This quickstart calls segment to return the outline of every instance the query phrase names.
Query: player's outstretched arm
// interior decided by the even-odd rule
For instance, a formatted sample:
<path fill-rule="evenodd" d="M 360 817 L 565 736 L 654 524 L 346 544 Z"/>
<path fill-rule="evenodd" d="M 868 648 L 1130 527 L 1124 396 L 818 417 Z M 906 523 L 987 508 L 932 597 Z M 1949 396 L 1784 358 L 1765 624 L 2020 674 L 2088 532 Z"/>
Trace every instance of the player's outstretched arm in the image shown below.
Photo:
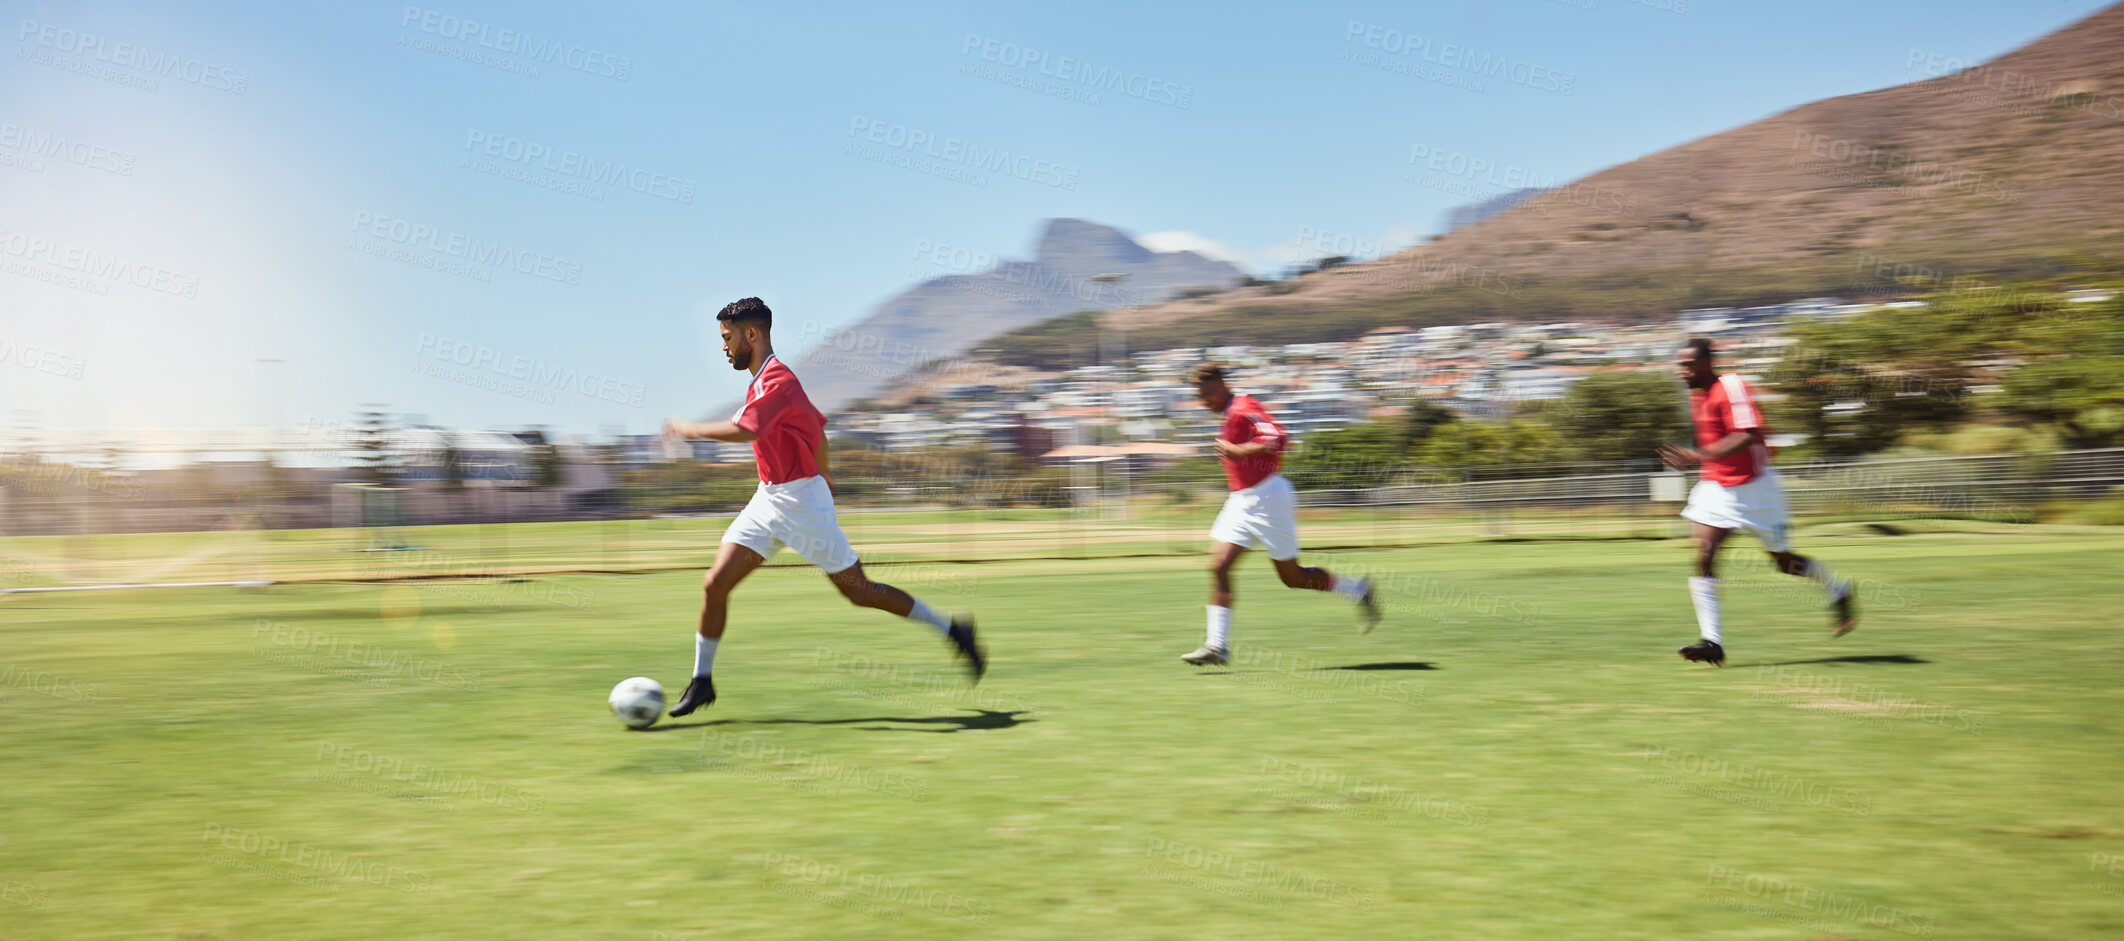
<path fill-rule="evenodd" d="M 728 421 L 716 422 L 695 422 L 674 417 L 666 419 L 664 435 L 686 439 L 703 438 L 735 443 L 751 442 L 757 439 L 757 434 Z"/>
<path fill-rule="evenodd" d="M 1219 455 L 1230 458 L 1235 459 L 1266 453 L 1272 449 L 1270 445 L 1257 441 L 1240 444 L 1231 442 L 1220 438 L 1213 441 L 1213 446 Z"/>
<path fill-rule="evenodd" d="M 1704 461 L 1722 458 L 1762 440 L 1760 430 L 1744 429 L 1731 433 L 1703 449 L 1673 445 L 1663 445 L 1658 449 L 1662 460 L 1667 466 L 1678 469 L 1692 467 Z"/>
<path fill-rule="evenodd" d="M 1725 457 L 1744 448 L 1754 445 L 1762 440 L 1761 431 L 1753 429 L 1742 429 L 1731 433 L 1701 451 L 1702 459 L 1713 460 Z"/>
<path fill-rule="evenodd" d="M 1661 444 L 1657 450 L 1660 459 L 1666 467 L 1677 470 L 1685 470 L 1697 466 L 1701 461 L 1701 453 L 1691 447 L 1672 444 Z"/>

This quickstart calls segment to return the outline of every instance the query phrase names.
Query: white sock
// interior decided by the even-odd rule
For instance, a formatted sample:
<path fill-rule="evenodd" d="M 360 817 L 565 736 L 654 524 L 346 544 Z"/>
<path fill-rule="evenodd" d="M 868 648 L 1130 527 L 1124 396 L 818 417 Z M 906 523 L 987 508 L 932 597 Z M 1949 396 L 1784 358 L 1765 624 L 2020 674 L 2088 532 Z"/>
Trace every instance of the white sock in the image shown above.
<path fill-rule="evenodd" d="M 696 633 L 696 658 L 693 676 L 706 676 L 711 674 L 712 666 L 719 643 L 719 639 L 711 639 Z"/>
<path fill-rule="evenodd" d="M 1715 643 L 1721 643 L 1718 582 L 1716 578 L 1695 576 L 1689 578 L 1689 587 L 1702 638 Z"/>
<path fill-rule="evenodd" d="M 1832 600 L 1842 597 L 1850 590 L 1850 583 L 1837 577 L 1828 567 L 1810 558 L 1806 567 L 1801 574 L 1819 585 Z"/>
<path fill-rule="evenodd" d="M 1232 611 L 1229 607 L 1211 605 L 1207 606 L 1208 624 L 1206 645 L 1230 652 L 1229 633 Z"/>
<path fill-rule="evenodd" d="M 1330 578 L 1329 591 L 1342 596 L 1354 602 L 1361 600 L 1369 586 L 1369 579 L 1347 579 L 1331 574 Z"/>
<path fill-rule="evenodd" d="M 914 599 L 912 608 L 906 619 L 930 625 L 942 632 L 948 634 L 950 627 L 949 620 L 930 609 L 922 600 Z"/>

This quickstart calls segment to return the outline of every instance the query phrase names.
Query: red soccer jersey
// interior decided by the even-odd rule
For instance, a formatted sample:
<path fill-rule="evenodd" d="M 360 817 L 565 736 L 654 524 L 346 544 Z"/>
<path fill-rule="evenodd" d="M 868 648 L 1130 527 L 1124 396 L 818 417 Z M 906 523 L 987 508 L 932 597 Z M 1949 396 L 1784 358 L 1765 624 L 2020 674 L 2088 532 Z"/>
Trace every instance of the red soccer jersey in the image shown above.
<path fill-rule="evenodd" d="M 761 482 L 779 484 L 818 475 L 816 455 L 827 421 L 809 400 L 793 372 L 772 353 L 748 386 L 745 403 L 732 420 L 740 427 L 758 436 L 752 444 Z"/>
<path fill-rule="evenodd" d="M 1221 458 L 1230 489 L 1235 491 L 1253 487 L 1277 473 L 1288 436 L 1256 399 L 1249 396 L 1235 395 L 1227 407 L 1224 425 L 1218 439 L 1235 444 L 1244 444 L 1257 441 L 1267 444 L 1269 448 L 1265 453 L 1237 459 Z"/>
<path fill-rule="evenodd" d="M 1755 430 L 1767 436 L 1768 431 L 1751 390 L 1737 372 L 1721 375 L 1710 390 L 1693 390 L 1689 393 L 1697 448 L 1707 448 L 1735 431 Z M 1728 487 L 1743 484 L 1765 472 L 1770 465 L 1766 446 L 1758 441 L 1721 458 L 1704 460 L 1699 471 L 1702 478 Z"/>

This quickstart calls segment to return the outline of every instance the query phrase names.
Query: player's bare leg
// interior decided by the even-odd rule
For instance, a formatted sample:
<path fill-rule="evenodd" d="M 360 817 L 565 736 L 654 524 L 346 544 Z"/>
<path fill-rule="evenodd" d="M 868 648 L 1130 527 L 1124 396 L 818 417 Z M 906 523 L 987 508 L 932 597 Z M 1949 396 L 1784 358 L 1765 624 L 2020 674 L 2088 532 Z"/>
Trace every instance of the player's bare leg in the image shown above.
<path fill-rule="evenodd" d="M 719 641 L 725 633 L 729 598 L 736 586 L 764 563 L 765 559 L 757 552 L 739 543 L 727 542 L 720 544 L 717 558 L 704 579 L 704 596 L 697 634 L 703 638 Z"/>
<path fill-rule="evenodd" d="M 1697 574 L 1689 579 L 1690 592 L 1700 629 L 1701 638 L 1697 643 L 1680 648 L 1678 652 L 1684 659 L 1722 666 L 1724 658 L 1721 637 L 1718 585 L 1716 566 L 1719 551 L 1731 530 L 1693 522 L 1691 526 L 1696 545 L 1694 565 Z"/>
<path fill-rule="evenodd" d="M 891 585 L 869 579 L 861 563 L 857 563 L 837 573 L 831 573 L 826 576 L 847 600 L 856 606 L 877 609 L 902 617 L 908 617 L 913 610 L 916 602 L 911 595 Z"/>
<path fill-rule="evenodd" d="M 1335 576 L 1325 569 L 1304 567 L 1295 558 L 1273 560 L 1282 584 L 1289 588 L 1332 592 L 1343 596 L 1360 606 L 1360 633 L 1367 633 L 1379 622 L 1379 612 L 1373 596 L 1369 579 L 1345 579 Z"/>
<path fill-rule="evenodd" d="M 1691 527 L 1695 548 L 1693 563 L 1698 577 L 1715 578 L 1718 557 L 1724 542 L 1731 535 L 1732 530 L 1692 522 Z"/>
<path fill-rule="evenodd" d="M 1212 588 L 1209 598 L 1209 605 L 1230 609 L 1233 605 L 1234 594 L 1232 589 L 1231 574 L 1236 565 L 1248 550 L 1241 546 L 1229 543 L 1215 542 L 1212 549 L 1210 570 L 1212 583 Z"/>
<path fill-rule="evenodd" d="M 985 673 L 985 652 L 978 643 L 972 618 L 961 615 L 946 619 L 906 592 L 888 584 L 870 580 L 860 561 L 846 569 L 826 575 L 846 599 L 856 606 L 876 609 L 936 627 L 954 646 L 960 659 L 965 660 L 975 682 Z"/>
<path fill-rule="evenodd" d="M 711 677 L 713 660 L 726 628 L 729 598 L 735 587 L 766 561 L 759 553 L 739 543 L 720 543 L 717 559 L 704 579 L 704 596 L 696 636 L 696 661 L 692 678 L 679 700 L 671 706 L 668 714 L 673 717 L 683 717 L 702 707 L 713 703 L 716 697 Z"/>
<path fill-rule="evenodd" d="M 1832 612 L 1831 636 L 1842 636 L 1855 628 L 1857 620 L 1855 592 L 1851 583 L 1838 577 L 1818 560 L 1787 551 L 1769 553 L 1782 573 L 1807 578 L 1822 587 L 1829 601 Z"/>
<path fill-rule="evenodd" d="M 1308 590 L 1327 591 L 1333 579 L 1329 572 L 1322 568 L 1310 568 L 1301 566 L 1295 558 L 1272 560 L 1282 584 L 1288 588 Z"/>
<path fill-rule="evenodd" d="M 1233 604 L 1231 572 L 1247 550 L 1239 545 L 1213 541 L 1210 569 L 1212 584 L 1207 607 L 1207 638 L 1202 646 L 1181 658 L 1185 662 L 1198 666 L 1229 664 L 1229 633 Z"/>

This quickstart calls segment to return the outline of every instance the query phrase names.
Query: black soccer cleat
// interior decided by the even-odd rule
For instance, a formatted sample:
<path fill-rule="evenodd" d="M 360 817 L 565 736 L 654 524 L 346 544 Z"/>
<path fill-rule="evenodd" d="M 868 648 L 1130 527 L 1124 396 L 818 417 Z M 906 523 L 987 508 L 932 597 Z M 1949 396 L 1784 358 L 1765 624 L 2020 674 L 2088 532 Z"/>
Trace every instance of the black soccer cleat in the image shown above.
<path fill-rule="evenodd" d="M 713 704 L 717 698 L 711 676 L 701 675 L 693 678 L 678 701 L 669 708 L 668 715 L 673 718 L 683 717 L 700 708 Z"/>
<path fill-rule="evenodd" d="M 1722 667 L 1725 657 L 1723 649 L 1719 643 L 1708 640 L 1699 640 L 1697 643 L 1680 648 L 1678 652 L 1683 659 L 1695 662 L 1703 662 Z"/>
<path fill-rule="evenodd" d="M 985 672 L 985 653 L 977 640 L 974 622 L 970 617 L 954 615 L 946 636 L 956 648 L 958 657 L 966 662 L 974 683 L 978 684 Z"/>
<path fill-rule="evenodd" d="M 1855 629 L 1858 621 L 1857 607 L 1855 602 L 1856 588 L 1847 584 L 1844 593 L 1833 600 L 1831 607 L 1833 614 L 1832 637 L 1840 637 Z"/>

